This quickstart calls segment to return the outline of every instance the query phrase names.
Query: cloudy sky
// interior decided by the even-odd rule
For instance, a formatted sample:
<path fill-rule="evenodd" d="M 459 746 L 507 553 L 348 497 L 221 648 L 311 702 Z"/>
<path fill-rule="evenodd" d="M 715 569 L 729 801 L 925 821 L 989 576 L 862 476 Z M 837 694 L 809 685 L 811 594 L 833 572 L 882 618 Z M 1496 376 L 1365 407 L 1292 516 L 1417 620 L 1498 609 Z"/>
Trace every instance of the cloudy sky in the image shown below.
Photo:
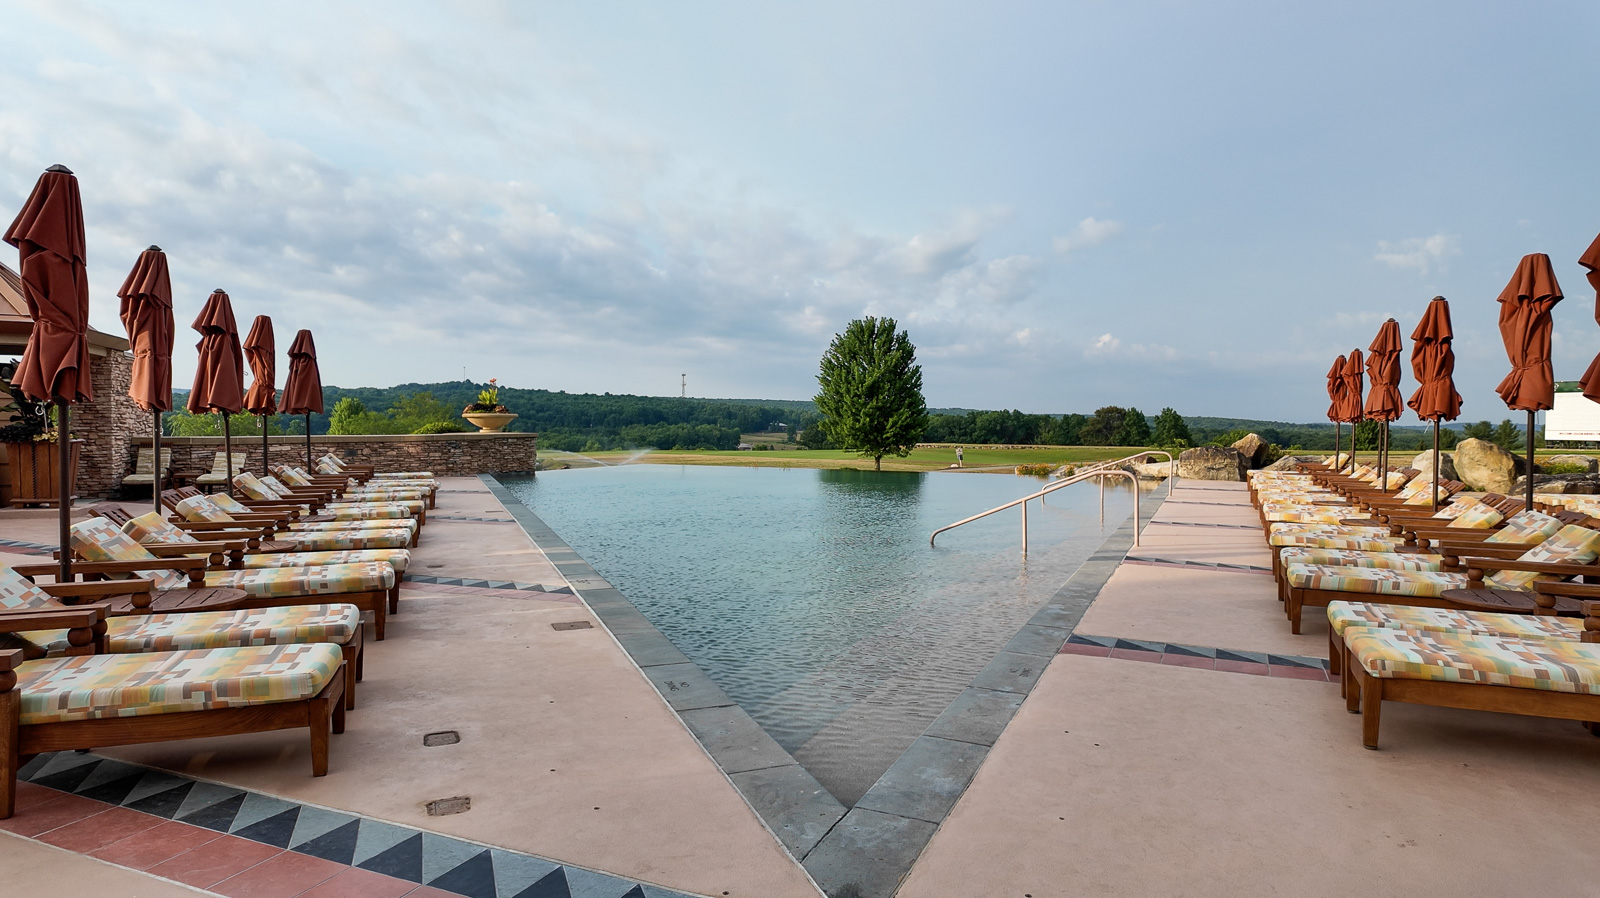
<path fill-rule="evenodd" d="M 154 242 L 169 251 L 181 327 L 215 286 L 230 292 L 243 329 L 258 312 L 274 316 L 282 347 L 299 326 L 315 329 L 327 383 L 352 386 L 495 376 L 514 386 L 675 396 L 682 372 L 698 397 L 808 398 L 830 336 L 863 313 L 896 317 L 919 347 L 930 405 L 1067 412 L 1114 404 L 1214 415 L 1313 421 L 1326 406 L 1322 378 L 1334 353 L 1365 346 L 1391 315 L 1408 335 L 1432 295 L 1452 299 L 1465 419 L 1506 417 L 1492 389 L 1508 368 L 1495 327 L 1496 297 L 1524 253 L 1548 252 L 1569 297 L 1556 311 L 1556 376 L 1576 379 L 1600 347 L 1593 300 L 1575 260 L 1600 229 L 1599 3 L 1050 3 L 563 3 L 105 3 L 0 1 L 7 40 L 0 66 L 0 211 L 8 221 L 46 165 L 64 162 L 80 176 L 88 225 L 95 325 L 119 333 L 114 292 L 141 249 Z M 179 387 L 192 376 L 192 340 L 182 338 L 176 366 Z"/>

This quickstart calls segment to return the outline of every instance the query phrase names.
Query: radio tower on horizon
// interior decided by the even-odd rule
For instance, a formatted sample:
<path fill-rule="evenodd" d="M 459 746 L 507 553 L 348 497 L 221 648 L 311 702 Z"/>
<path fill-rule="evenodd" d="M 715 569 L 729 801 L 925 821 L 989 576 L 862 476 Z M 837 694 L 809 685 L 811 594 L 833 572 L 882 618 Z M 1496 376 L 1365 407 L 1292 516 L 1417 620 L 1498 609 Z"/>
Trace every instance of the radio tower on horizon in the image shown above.
<path fill-rule="evenodd" d="M 686 373 L 680 375 L 681 382 L 680 385 L 680 398 L 686 398 Z"/>

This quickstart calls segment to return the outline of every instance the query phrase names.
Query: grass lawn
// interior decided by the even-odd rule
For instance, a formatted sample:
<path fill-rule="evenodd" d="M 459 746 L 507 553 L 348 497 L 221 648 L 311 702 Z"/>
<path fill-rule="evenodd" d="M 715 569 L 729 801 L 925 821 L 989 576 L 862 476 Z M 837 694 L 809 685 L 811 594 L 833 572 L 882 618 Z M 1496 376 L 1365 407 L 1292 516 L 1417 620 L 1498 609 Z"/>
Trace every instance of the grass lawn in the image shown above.
<path fill-rule="evenodd" d="M 596 452 L 585 456 L 610 464 L 622 463 L 687 464 L 783 467 L 872 469 L 873 462 L 846 451 L 789 449 L 770 451 L 725 451 L 715 450 L 669 451 L 653 450 L 640 455 L 638 450 Z M 1119 458 L 1138 452 L 1137 448 L 1115 447 L 1043 447 L 1009 448 L 964 446 L 964 461 L 966 469 L 1002 468 L 1008 470 L 1020 464 L 1076 464 Z M 914 449 L 906 458 L 884 457 L 881 468 L 887 471 L 925 471 L 946 469 L 955 462 L 953 448 Z M 547 464 L 556 465 L 570 460 L 576 467 L 581 457 L 569 453 L 541 450 L 540 455 Z"/>

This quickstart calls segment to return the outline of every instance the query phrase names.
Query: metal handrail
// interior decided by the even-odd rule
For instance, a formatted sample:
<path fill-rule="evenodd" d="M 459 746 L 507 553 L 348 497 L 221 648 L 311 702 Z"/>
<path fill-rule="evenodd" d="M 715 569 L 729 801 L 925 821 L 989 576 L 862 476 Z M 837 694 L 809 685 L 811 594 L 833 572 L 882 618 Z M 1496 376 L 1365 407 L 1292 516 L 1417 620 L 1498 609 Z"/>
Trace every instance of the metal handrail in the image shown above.
<path fill-rule="evenodd" d="M 1132 494 L 1134 503 L 1133 524 L 1134 533 L 1133 546 L 1139 547 L 1139 494 L 1137 477 L 1128 471 L 1113 468 L 1086 471 L 1049 485 L 1037 492 L 938 529 L 930 535 L 930 546 L 934 545 L 935 538 L 941 533 L 999 512 L 1020 505 L 1022 509 L 1022 554 L 1026 557 L 1028 546 L 1027 502 L 1035 498 L 1041 498 L 1048 492 L 1092 478 L 1100 478 L 1102 482 L 1102 515 L 1103 511 L 1103 478 L 1110 476 L 1119 476 L 1127 478 L 1133 487 Z"/>
<path fill-rule="evenodd" d="M 1144 451 L 1118 459 L 1096 463 L 1087 468 L 1081 469 L 1076 474 L 1093 473 L 1151 455 L 1163 455 L 1167 457 L 1169 466 L 1168 478 L 1169 482 L 1169 493 L 1177 488 L 1178 473 L 1177 458 L 1169 451 L 1156 449 Z M 1053 484 L 1045 490 L 1047 492 L 1066 484 Z"/>

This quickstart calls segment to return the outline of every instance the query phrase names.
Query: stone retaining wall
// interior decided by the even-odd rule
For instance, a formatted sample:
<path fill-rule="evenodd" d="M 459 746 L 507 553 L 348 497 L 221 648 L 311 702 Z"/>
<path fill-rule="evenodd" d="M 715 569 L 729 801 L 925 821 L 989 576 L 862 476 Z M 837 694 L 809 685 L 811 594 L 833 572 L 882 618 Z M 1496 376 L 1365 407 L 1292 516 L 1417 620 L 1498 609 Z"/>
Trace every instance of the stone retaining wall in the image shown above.
<path fill-rule="evenodd" d="M 429 470 L 439 475 L 473 475 L 483 473 L 521 473 L 535 471 L 537 433 L 464 433 L 456 434 L 332 436 L 312 436 L 313 458 L 329 452 L 354 464 L 372 465 L 379 471 Z M 162 450 L 172 449 L 174 471 L 208 471 L 216 454 L 223 449 L 222 437 L 163 437 Z M 271 463 L 305 463 L 304 436 L 277 436 L 268 438 Z M 232 451 L 248 455 L 247 469 L 260 472 L 262 449 L 260 436 L 234 438 Z M 132 471 L 138 448 L 152 445 L 149 435 L 133 438 L 118 478 Z"/>

